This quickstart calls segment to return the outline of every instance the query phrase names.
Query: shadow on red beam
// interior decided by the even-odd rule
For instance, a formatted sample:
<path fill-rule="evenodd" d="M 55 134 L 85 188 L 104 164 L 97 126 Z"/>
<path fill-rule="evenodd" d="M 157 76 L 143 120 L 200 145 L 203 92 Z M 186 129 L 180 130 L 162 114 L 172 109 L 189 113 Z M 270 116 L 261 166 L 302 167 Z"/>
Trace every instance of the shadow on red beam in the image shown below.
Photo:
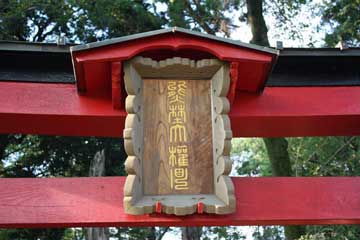
<path fill-rule="evenodd" d="M 101 177 L 93 178 L 10 179 L 6 178 L 0 179 L 0 228 L 34 228 L 57 227 L 120 226 L 212 226 L 239 225 L 277 225 L 320 224 L 360 224 L 360 177 L 334 177 L 304 178 L 233 178 L 236 192 L 237 204 L 237 213 L 222 216 L 218 215 L 199 214 L 183 217 L 169 216 L 158 214 L 135 216 L 125 214 L 122 202 L 125 177 Z"/>

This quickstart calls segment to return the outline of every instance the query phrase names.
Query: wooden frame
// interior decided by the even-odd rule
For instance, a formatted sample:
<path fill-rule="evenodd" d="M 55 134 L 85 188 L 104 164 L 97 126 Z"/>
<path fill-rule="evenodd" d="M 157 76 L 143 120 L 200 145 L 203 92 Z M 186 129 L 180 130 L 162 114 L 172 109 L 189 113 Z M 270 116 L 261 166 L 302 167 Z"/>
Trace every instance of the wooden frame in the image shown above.
<path fill-rule="evenodd" d="M 203 212 L 219 214 L 227 214 L 235 211 L 235 205 L 234 188 L 231 180 L 228 176 L 231 170 L 232 163 L 229 156 L 231 147 L 232 134 L 228 114 L 230 110 L 230 104 L 226 97 L 230 86 L 229 65 L 215 59 L 205 59 L 197 61 L 177 57 L 157 62 L 149 58 L 137 57 L 124 63 L 124 73 L 125 87 L 128 94 L 126 101 L 126 110 L 128 114 L 126 118 L 124 131 L 125 149 L 128 155 L 125 165 L 128 175 L 124 188 L 124 208 L 126 213 L 138 215 L 156 212 L 179 215 L 186 215 L 198 212 Z M 150 78 L 183 79 L 209 79 L 211 86 L 210 90 L 211 104 L 213 159 L 214 179 L 213 194 L 157 195 L 145 195 L 143 188 L 143 164 L 144 144 L 143 109 L 143 81 Z"/>

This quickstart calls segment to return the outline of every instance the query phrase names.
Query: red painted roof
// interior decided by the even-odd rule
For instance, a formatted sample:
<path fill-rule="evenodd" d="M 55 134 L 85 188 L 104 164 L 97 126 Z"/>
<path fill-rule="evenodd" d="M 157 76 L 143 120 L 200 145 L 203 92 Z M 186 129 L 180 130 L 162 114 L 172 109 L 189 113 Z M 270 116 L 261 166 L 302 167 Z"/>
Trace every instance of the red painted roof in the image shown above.
<path fill-rule="evenodd" d="M 232 69 L 231 74 L 232 82 L 230 94 L 235 94 L 236 90 L 245 92 L 258 93 L 262 91 L 278 55 L 277 50 L 240 42 L 179 28 L 172 28 L 139 34 L 108 40 L 100 42 L 71 47 L 75 75 L 77 83 L 78 91 L 87 96 L 108 95 L 109 98 L 113 98 L 112 93 L 114 89 L 123 89 L 123 85 L 122 74 L 115 73 L 121 77 L 120 81 L 115 81 L 120 86 L 114 86 L 114 81 L 111 80 L 112 70 L 119 72 L 120 71 L 111 67 L 113 63 L 120 63 L 120 68 L 122 62 L 138 55 L 159 59 L 176 56 L 187 57 L 192 59 L 217 58 L 221 60 L 230 62 Z M 121 96 L 120 101 L 124 100 L 126 96 Z M 234 99 L 234 96 L 229 96 L 230 99 Z"/>

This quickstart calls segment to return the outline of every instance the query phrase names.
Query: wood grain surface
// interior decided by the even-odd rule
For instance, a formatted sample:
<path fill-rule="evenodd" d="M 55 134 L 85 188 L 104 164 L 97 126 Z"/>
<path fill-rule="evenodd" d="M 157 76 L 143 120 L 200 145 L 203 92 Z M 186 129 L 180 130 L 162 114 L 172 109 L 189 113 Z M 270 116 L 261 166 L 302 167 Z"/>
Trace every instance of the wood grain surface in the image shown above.
<path fill-rule="evenodd" d="M 170 141 L 169 137 L 170 129 L 170 125 L 168 121 L 168 110 L 167 85 L 170 80 L 158 79 L 144 79 L 143 92 L 144 153 L 143 158 L 143 174 L 144 178 L 143 185 L 144 195 L 181 194 L 210 194 L 214 192 L 212 134 L 210 87 L 210 80 L 186 80 L 185 105 L 186 123 L 184 124 L 186 131 L 186 136 L 187 140 L 185 144 L 188 150 L 188 189 L 178 190 L 171 187 L 170 173 L 171 169 L 169 162 L 169 151 Z"/>

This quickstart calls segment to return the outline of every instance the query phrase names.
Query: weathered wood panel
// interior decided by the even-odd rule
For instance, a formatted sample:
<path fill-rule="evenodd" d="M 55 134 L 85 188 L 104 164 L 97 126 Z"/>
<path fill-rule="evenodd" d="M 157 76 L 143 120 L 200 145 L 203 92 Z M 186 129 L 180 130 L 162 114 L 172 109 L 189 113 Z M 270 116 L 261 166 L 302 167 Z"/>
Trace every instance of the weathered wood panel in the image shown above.
<path fill-rule="evenodd" d="M 210 80 L 184 80 L 145 79 L 143 91 L 144 145 L 144 150 L 143 161 L 144 165 L 143 172 L 144 178 L 144 195 L 179 194 L 209 194 L 214 192 L 214 183 L 213 172 L 212 135 L 210 87 Z M 176 185 L 171 187 L 172 173 L 177 166 L 173 166 L 174 163 L 169 162 L 171 152 L 177 150 L 182 152 L 174 154 L 174 161 L 179 161 L 182 154 L 187 160 L 188 165 L 181 169 L 186 169 L 188 179 L 182 183 L 188 184 L 182 188 L 176 189 Z M 177 85 L 181 84 L 185 87 L 183 100 L 184 102 L 184 110 L 180 114 L 174 115 L 180 112 L 170 112 L 169 107 L 176 108 L 181 105 L 171 105 L 172 100 L 168 97 L 170 92 L 169 88 L 173 84 Z M 174 121 L 179 120 L 179 128 L 175 128 L 172 124 Z M 172 134 L 174 139 L 169 139 Z"/>
<path fill-rule="evenodd" d="M 230 105 L 226 97 L 230 82 L 229 64 L 210 59 L 198 61 L 177 57 L 158 62 L 144 58 L 138 57 L 124 63 L 124 74 L 125 87 L 128 94 L 125 105 L 127 114 L 123 136 L 125 140 L 124 144 L 128 157 L 125 164 L 128 175 L 124 189 L 124 204 L 125 212 L 129 214 L 142 215 L 157 212 L 179 215 L 189 215 L 197 211 L 209 213 L 224 214 L 232 213 L 235 209 L 235 204 L 233 184 L 228 176 L 231 169 L 230 151 L 232 134 L 228 114 Z M 195 79 L 182 79 L 184 71 L 190 76 Z M 214 74 L 208 78 L 202 79 L 196 78 L 210 74 L 210 69 Z M 157 78 L 144 78 L 144 76 L 156 76 Z M 167 77 L 170 71 L 172 75 Z"/>
<path fill-rule="evenodd" d="M 136 216 L 124 214 L 123 205 L 123 188 L 126 177 L 100 177 L 96 178 L 74 178 L 10 179 L 4 178 L 0 179 L 0 227 L 6 228 L 25 227 L 63 227 L 102 226 L 213 226 L 236 225 L 282 225 L 305 224 L 360 224 L 360 177 L 345 177 L 293 178 L 289 177 L 257 178 L 232 178 L 235 188 L 237 207 L 235 214 L 225 215 L 197 214 L 184 217 L 169 215 L 156 214 Z"/>

